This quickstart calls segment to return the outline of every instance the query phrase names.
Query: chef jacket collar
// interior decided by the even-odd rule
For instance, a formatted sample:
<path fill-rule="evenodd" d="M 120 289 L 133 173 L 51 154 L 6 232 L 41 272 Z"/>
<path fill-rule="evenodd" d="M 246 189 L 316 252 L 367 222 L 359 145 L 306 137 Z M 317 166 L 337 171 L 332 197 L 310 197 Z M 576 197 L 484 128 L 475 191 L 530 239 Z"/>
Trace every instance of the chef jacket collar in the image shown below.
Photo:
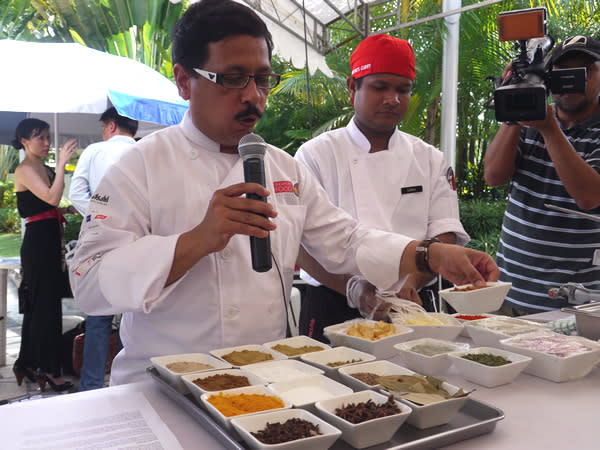
<path fill-rule="evenodd" d="M 348 132 L 353 142 L 362 150 L 367 154 L 372 146 L 366 137 L 358 127 L 355 122 L 355 116 L 353 116 L 347 127 Z M 394 147 L 399 138 L 399 130 L 395 128 L 394 132 L 390 138 L 388 145 L 388 149 Z"/>
<path fill-rule="evenodd" d="M 194 124 L 188 110 L 185 114 L 182 121 L 179 125 L 181 128 L 184 135 L 195 144 L 203 149 L 213 152 L 220 152 L 220 144 L 212 140 L 202 133 Z M 198 155 L 198 150 L 194 147 L 188 148 L 188 153 L 191 159 L 195 159 Z"/>

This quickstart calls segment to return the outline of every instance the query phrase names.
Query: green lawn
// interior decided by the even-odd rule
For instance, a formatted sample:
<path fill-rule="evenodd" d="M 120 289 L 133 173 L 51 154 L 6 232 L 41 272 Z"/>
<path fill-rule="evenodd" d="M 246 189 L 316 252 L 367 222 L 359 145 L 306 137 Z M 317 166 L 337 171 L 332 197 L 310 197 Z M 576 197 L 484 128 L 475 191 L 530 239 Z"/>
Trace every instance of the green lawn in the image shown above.
<path fill-rule="evenodd" d="M 17 257 L 20 255 L 21 237 L 20 233 L 12 234 L 14 233 L 9 233 L 5 234 L 0 234 L 0 256 L 7 257 Z"/>

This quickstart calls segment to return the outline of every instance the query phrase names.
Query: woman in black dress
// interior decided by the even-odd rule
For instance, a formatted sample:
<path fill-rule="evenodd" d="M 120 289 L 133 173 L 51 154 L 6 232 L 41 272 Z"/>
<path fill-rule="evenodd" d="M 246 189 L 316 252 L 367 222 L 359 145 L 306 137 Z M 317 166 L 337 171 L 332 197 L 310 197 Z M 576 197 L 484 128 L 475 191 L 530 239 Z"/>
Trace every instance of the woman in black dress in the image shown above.
<path fill-rule="evenodd" d="M 47 382 L 57 392 L 67 390 L 73 386 L 64 380 L 61 375 L 60 346 L 62 331 L 62 297 L 70 295 L 69 282 L 62 251 L 62 213 L 72 212 L 72 208 L 57 208 L 63 194 L 65 166 L 77 148 L 75 140 L 68 141 L 60 150 L 55 172 L 43 163 L 49 152 L 49 124 L 37 119 L 25 119 L 18 124 L 13 145 L 16 149 L 25 149 L 25 158 L 15 170 L 15 188 L 19 213 L 27 222 L 21 250 L 22 281 L 19 288 L 19 307 L 23 317 L 20 352 L 13 368 L 19 386 L 25 377 L 38 383 L 42 392 Z"/>

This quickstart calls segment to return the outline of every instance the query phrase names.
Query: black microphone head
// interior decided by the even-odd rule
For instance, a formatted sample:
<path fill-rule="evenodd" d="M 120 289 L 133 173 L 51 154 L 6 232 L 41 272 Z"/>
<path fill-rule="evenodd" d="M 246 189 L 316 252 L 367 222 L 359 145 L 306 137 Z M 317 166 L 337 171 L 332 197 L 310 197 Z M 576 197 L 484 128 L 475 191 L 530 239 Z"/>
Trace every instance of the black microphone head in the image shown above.
<path fill-rule="evenodd" d="M 238 151 L 240 156 L 245 160 L 249 158 L 258 158 L 263 159 L 266 149 L 266 142 L 261 136 L 254 133 L 249 133 L 241 138 L 238 145 Z"/>

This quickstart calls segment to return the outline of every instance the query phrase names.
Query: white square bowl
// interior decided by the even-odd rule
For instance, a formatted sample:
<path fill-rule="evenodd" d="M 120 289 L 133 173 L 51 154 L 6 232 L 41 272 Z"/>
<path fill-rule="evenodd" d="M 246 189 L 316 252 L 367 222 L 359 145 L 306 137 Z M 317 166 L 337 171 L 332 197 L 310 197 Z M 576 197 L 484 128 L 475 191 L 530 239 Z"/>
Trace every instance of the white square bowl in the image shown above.
<path fill-rule="evenodd" d="M 456 319 L 463 325 L 463 329 L 461 331 L 460 336 L 469 337 L 469 333 L 464 325 L 474 320 L 480 320 L 484 318 L 497 317 L 500 316 L 493 314 L 489 313 L 471 314 L 455 313 L 451 315 Z M 466 316 L 466 319 L 460 316 Z"/>
<path fill-rule="evenodd" d="M 272 360 L 279 360 L 288 359 L 285 355 L 263 345 L 253 344 L 248 344 L 250 345 L 245 345 L 226 348 L 212 350 L 208 353 L 222 360 L 231 366 L 239 368 L 248 364 L 240 365 L 232 364 L 222 357 L 236 351 L 240 352 L 246 350 L 251 351 L 255 351 L 271 355 Z"/>
<path fill-rule="evenodd" d="M 270 385 L 271 389 L 285 400 L 289 401 L 293 407 L 308 409 L 314 412 L 314 406 L 315 402 L 352 393 L 352 389 L 323 375 L 313 375 L 313 376 L 301 378 L 296 380 L 274 383 Z"/>
<path fill-rule="evenodd" d="M 548 329 L 546 325 L 513 317 L 503 316 L 495 316 L 486 319 L 474 320 L 464 324 L 465 328 L 476 346 L 501 347 L 500 340 L 508 338 L 519 334 Z"/>
<path fill-rule="evenodd" d="M 274 392 L 269 386 L 259 385 L 252 386 L 221 391 L 206 393 L 202 394 L 201 401 L 204 406 L 209 412 L 220 424 L 223 428 L 232 433 L 234 430 L 231 424 L 231 418 L 236 417 L 241 417 L 256 414 L 260 414 L 266 411 L 276 411 L 291 408 L 291 403 Z M 282 408 L 278 408 L 262 411 L 252 412 L 231 416 L 226 416 L 208 401 L 209 398 L 214 395 L 221 395 L 230 396 L 242 394 L 256 394 L 277 397 L 281 399 L 284 405 Z"/>
<path fill-rule="evenodd" d="M 344 346 L 353 348 L 373 355 L 378 359 L 385 359 L 395 355 L 396 353 L 393 347 L 396 343 L 405 341 L 411 338 L 413 332 L 412 329 L 403 325 L 393 324 L 396 330 L 396 334 L 373 341 L 365 338 L 347 335 L 346 331 L 356 323 L 359 323 L 371 327 L 373 327 L 377 321 L 365 319 L 356 319 L 324 328 L 324 334 L 334 346 Z"/>
<path fill-rule="evenodd" d="M 159 373 L 161 377 L 180 392 L 184 394 L 188 393 L 187 388 L 181 379 L 182 375 L 190 373 L 197 373 L 219 369 L 232 367 L 230 364 L 205 353 L 190 353 L 186 354 L 179 354 L 150 357 L 150 361 Z M 166 366 L 176 362 L 196 362 L 212 366 L 212 368 L 201 371 L 194 370 L 187 372 L 174 372 Z"/>
<path fill-rule="evenodd" d="M 411 408 L 405 404 L 396 400 L 396 404 L 401 412 L 393 415 L 372 419 L 358 424 L 354 424 L 336 415 L 335 410 L 350 404 L 366 403 L 370 400 L 378 405 L 385 404 L 389 397 L 370 390 L 366 390 L 347 395 L 317 402 L 315 406 L 318 414 L 330 423 L 341 430 L 342 434 L 342 439 L 355 448 L 360 449 L 389 441 L 399 428 L 407 419 L 411 413 Z"/>
<path fill-rule="evenodd" d="M 414 331 L 409 337 L 410 341 L 426 337 L 452 341 L 463 331 L 463 327 L 462 323 L 450 315 L 443 313 L 424 312 L 423 315 L 425 319 L 429 319 L 433 322 L 442 322 L 439 324 L 424 324 L 420 325 L 411 323 L 410 317 L 415 315 L 410 314 L 390 313 L 391 321 L 396 325 L 402 325 L 410 328 Z"/>
<path fill-rule="evenodd" d="M 232 368 L 228 369 L 223 369 L 206 372 L 194 373 L 183 375 L 181 378 L 187 389 L 191 392 L 198 402 L 201 402 L 201 396 L 205 393 L 209 393 L 221 391 L 225 389 L 213 390 L 207 390 L 194 383 L 195 380 L 202 379 L 217 375 L 227 375 L 242 376 L 248 378 L 249 386 L 258 385 L 266 385 L 267 381 L 260 377 L 254 374 L 238 368 Z"/>
<path fill-rule="evenodd" d="M 486 387 L 491 388 L 510 383 L 523 371 L 532 360 L 530 357 L 501 349 L 490 347 L 480 347 L 467 350 L 448 354 L 449 359 L 465 379 Z M 468 354 L 490 354 L 502 357 L 512 362 L 499 366 L 491 366 L 467 359 L 463 357 Z"/>
<path fill-rule="evenodd" d="M 329 349 L 332 347 L 307 336 L 303 335 L 299 335 L 288 338 L 269 342 L 268 342 L 263 345 L 276 351 L 278 350 L 273 347 L 280 345 L 285 345 L 291 347 L 301 353 L 293 354 L 293 355 L 280 351 L 282 353 L 289 358 L 294 358 L 298 359 L 301 354 L 309 353 L 315 351 L 319 351 Z M 308 352 L 302 351 L 302 347 L 320 347 L 321 350 L 313 350 Z"/>
<path fill-rule="evenodd" d="M 585 377 L 600 361 L 600 343 L 578 336 L 567 336 L 549 331 L 522 334 L 511 338 L 501 340 L 500 343 L 504 349 L 531 357 L 531 363 L 525 368 L 524 372 L 555 382 L 562 382 Z M 577 352 L 576 350 L 584 348 L 589 350 Z"/>
<path fill-rule="evenodd" d="M 438 375 L 446 371 L 450 367 L 451 362 L 447 355 L 449 353 L 465 349 L 465 344 L 458 344 L 443 340 L 428 338 L 421 338 L 394 345 L 401 357 L 405 366 L 423 375 Z M 413 350 L 416 347 L 424 345 L 439 349 L 439 353 L 430 356 Z"/>
<path fill-rule="evenodd" d="M 327 350 L 301 355 L 301 359 L 302 361 L 315 366 L 324 371 L 325 375 L 335 379 L 339 379 L 338 368 L 364 362 L 372 361 L 376 359 L 374 355 L 344 346 L 340 346 Z M 332 367 L 327 364 L 337 362 L 352 361 L 356 359 L 356 362 L 351 362 L 338 366 Z"/>
<path fill-rule="evenodd" d="M 407 418 L 407 423 L 419 429 L 424 429 L 446 424 L 454 417 L 467 401 L 468 396 L 457 398 L 449 399 L 426 405 L 419 405 L 403 398 L 399 397 L 398 400 L 406 404 L 412 409 L 412 414 Z M 452 395 L 456 393 L 460 388 L 444 381 L 442 384 L 442 388 Z M 398 375 L 414 375 L 416 372 L 400 367 L 404 371 Z M 389 395 L 388 391 L 384 389 L 379 390 L 385 395 Z"/>
<path fill-rule="evenodd" d="M 328 449 L 341 435 L 341 431 L 327 422 L 307 411 L 303 409 L 287 409 L 265 413 L 245 416 L 235 417 L 231 419 L 231 423 L 234 428 L 250 448 L 260 450 L 293 450 L 316 449 Z M 278 444 L 266 444 L 260 441 L 250 433 L 255 433 L 266 428 L 267 423 L 283 423 L 291 419 L 299 419 L 307 421 L 319 427 L 320 435 L 299 439 Z"/>
<path fill-rule="evenodd" d="M 380 376 L 387 376 L 405 374 L 406 368 L 386 360 L 379 360 L 342 367 L 338 371 L 341 380 L 347 385 L 357 391 L 376 388 L 376 385 L 370 385 L 354 377 L 353 374 L 360 373 L 371 373 Z"/>
<path fill-rule="evenodd" d="M 295 380 L 301 378 L 314 375 L 323 374 L 323 370 L 295 359 L 270 361 L 243 366 L 244 370 L 264 379 L 268 382 L 272 383 Z"/>
<path fill-rule="evenodd" d="M 459 313 L 473 314 L 493 312 L 499 310 L 506 296 L 512 285 L 510 282 L 486 282 L 487 286 L 468 291 L 455 291 L 455 289 L 463 289 L 469 287 L 469 285 L 457 286 L 439 291 L 439 295 Z"/>

